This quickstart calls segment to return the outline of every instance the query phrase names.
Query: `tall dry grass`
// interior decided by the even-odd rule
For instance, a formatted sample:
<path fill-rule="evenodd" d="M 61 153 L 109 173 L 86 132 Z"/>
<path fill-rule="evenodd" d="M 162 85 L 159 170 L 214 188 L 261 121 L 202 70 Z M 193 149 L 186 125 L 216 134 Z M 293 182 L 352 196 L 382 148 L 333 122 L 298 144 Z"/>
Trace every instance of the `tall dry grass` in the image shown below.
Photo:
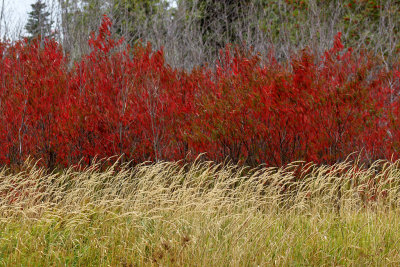
<path fill-rule="evenodd" d="M 400 262 L 400 225 L 399 221 L 400 173 L 400 162 L 392 163 L 379 161 L 366 168 L 356 163 L 345 162 L 331 166 L 319 166 L 297 162 L 281 168 L 264 168 L 250 169 L 233 165 L 218 165 L 207 162 L 197 162 L 186 165 L 168 162 L 141 165 L 134 167 L 114 165 L 107 167 L 101 161 L 81 170 L 74 168 L 52 173 L 35 165 L 32 161 L 27 161 L 20 171 L 14 172 L 5 167 L 0 172 L 0 265 L 92 265 L 115 266 L 167 265 L 214 266 L 293 265 L 350 265 L 354 264 L 395 265 Z"/>

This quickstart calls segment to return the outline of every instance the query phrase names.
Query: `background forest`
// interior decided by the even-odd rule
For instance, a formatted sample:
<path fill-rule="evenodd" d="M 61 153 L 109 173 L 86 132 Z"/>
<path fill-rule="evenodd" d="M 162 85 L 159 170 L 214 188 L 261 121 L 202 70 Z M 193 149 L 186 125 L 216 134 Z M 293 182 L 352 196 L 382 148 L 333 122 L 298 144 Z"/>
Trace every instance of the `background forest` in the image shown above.
<path fill-rule="evenodd" d="M 177 1 L 157 0 L 41 0 L 42 5 L 38 11 L 45 15 L 48 25 L 39 27 L 53 30 L 53 36 L 61 43 L 65 52 L 75 59 L 89 51 L 88 40 L 91 32 L 97 30 L 101 22 L 102 15 L 106 13 L 113 22 L 112 35 L 123 36 L 126 43 L 132 45 L 141 40 L 145 43 L 151 42 L 155 50 L 164 47 L 167 63 L 174 67 L 189 69 L 205 63 L 213 63 L 218 55 L 218 50 L 229 44 L 237 44 L 252 48 L 265 56 L 272 48 L 279 60 L 288 60 L 294 52 L 307 47 L 320 54 L 330 47 L 337 32 L 342 32 L 345 44 L 357 51 L 366 48 L 377 55 L 384 56 L 388 66 L 393 63 L 399 44 L 398 40 L 399 24 L 399 0 L 346 0 L 342 1 L 330 0 L 319 1 L 315 0 L 245 0 L 241 1 L 227 0 L 181 0 Z M 22 29 L 17 29 L 12 34 L 8 20 L 6 2 L 3 2 L 0 18 L 0 37 L 16 39 L 24 35 Z M 45 32 L 44 36 L 49 36 L 50 32 Z"/>

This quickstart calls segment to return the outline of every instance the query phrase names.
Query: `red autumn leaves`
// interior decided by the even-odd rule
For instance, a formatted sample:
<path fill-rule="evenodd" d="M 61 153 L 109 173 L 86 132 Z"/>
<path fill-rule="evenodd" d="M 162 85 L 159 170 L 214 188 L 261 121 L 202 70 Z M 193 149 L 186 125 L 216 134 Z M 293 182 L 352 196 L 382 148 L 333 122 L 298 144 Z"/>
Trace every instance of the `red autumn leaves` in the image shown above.
<path fill-rule="evenodd" d="M 214 69 L 203 67 L 189 71 L 173 69 L 164 62 L 163 51 L 152 51 L 150 46 L 125 47 L 122 40 L 116 41 L 110 37 L 111 21 L 105 16 L 98 33 L 88 41 L 93 51 L 84 57 L 71 68 L 58 43 L 48 39 L 42 47 L 39 40 L 0 45 L 0 160 L 2 164 L 17 164 L 29 156 L 37 158 L 50 167 L 73 165 L 83 159 L 87 164 L 95 157 L 123 155 L 123 160 L 131 160 L 135 163 L 151 160 L 192 160 L 202 153 L 204 158 L 217 161 L 230 160 L 253 166 L 262 163 L 281 165 L 296 160 L 303 160 L 330 163 L 345 159 L 348 154 L 358 151 L 365 160 L 398 156 L 400 135 L 399 71 L 383 69 L 379 60 L 366 52 L 356 55 L 344 49 L 339 33 L 335 38 L 333 47 L 320 59 L 307 49 L 299 52 L 290 63 L 279 63 L 272 55 L 264 61 L 257 55 L 234 48 L 226 47 Z"/>

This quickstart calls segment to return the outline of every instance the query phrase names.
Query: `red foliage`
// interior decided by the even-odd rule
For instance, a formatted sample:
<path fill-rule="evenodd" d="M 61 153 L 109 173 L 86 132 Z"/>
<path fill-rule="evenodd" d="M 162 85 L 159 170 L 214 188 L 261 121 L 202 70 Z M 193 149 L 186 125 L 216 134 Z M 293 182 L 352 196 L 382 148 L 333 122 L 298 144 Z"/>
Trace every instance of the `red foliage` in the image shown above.
<path fill-rule="evenodd" d="M 97 35 L 93 33 L 89 41 L 92 51 L 68 70 L 68 57 L 63 55 L 60 45 L 53 40 L 46 40 L 42 46 L 39 40 L 18 42 L 14 44 L 0 43 L 0 159 L 2 164 L 19 163 L 30 155 L 51 167 L 75 164 L 82 159 L 89 164 L 94 157 L 122 155 L 124 160 L 131 160 L 136 163 L 148 160 L 166 160 L 193 159 L 203 152 L 205 158 L 217 161 L 229 160 L 251 165 L 266 163 L 270 165 L 282 165 L 295 160 L 302 160 L 329 163 L 344 160 L 347 155 L 355 151 L 361 152 L 365 160 L 394 156 L 398 157 L 400 146 L 400 101 L 398 97 L 400 72 L 381 69 L 379 60 L 366 52 L 355 55 L 351 49 L 345 50 L 339 32 L 332 47 L 322 58 L 316 58 L 309 49 L 301 50 L 288 64 L 280 64 L 272 55 L 265 62 L 252 52 L 229 47 L 223 50 L 214 70 L 204 67 L 195 69 L 190 72 L 173 69 L 164 62 L 163 50 L 153 51 L 150 45 L 145 46 L 125 47 L 123 41 L 111 39 L 111 21 L 105 16 Z"/>

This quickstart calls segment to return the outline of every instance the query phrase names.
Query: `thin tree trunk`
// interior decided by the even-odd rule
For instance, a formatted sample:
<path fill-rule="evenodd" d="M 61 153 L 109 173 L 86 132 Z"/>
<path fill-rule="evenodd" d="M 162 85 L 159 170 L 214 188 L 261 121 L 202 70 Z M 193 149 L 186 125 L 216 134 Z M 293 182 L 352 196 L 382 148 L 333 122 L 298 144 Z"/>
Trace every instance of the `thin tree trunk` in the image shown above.
<path fill-rule="evenodd" d="M 4 16 L 5 2 L 5 0 L 2 0 L 2 4 L 0 14 L 0 41 L 2 37 L 2 24 Z"/>

